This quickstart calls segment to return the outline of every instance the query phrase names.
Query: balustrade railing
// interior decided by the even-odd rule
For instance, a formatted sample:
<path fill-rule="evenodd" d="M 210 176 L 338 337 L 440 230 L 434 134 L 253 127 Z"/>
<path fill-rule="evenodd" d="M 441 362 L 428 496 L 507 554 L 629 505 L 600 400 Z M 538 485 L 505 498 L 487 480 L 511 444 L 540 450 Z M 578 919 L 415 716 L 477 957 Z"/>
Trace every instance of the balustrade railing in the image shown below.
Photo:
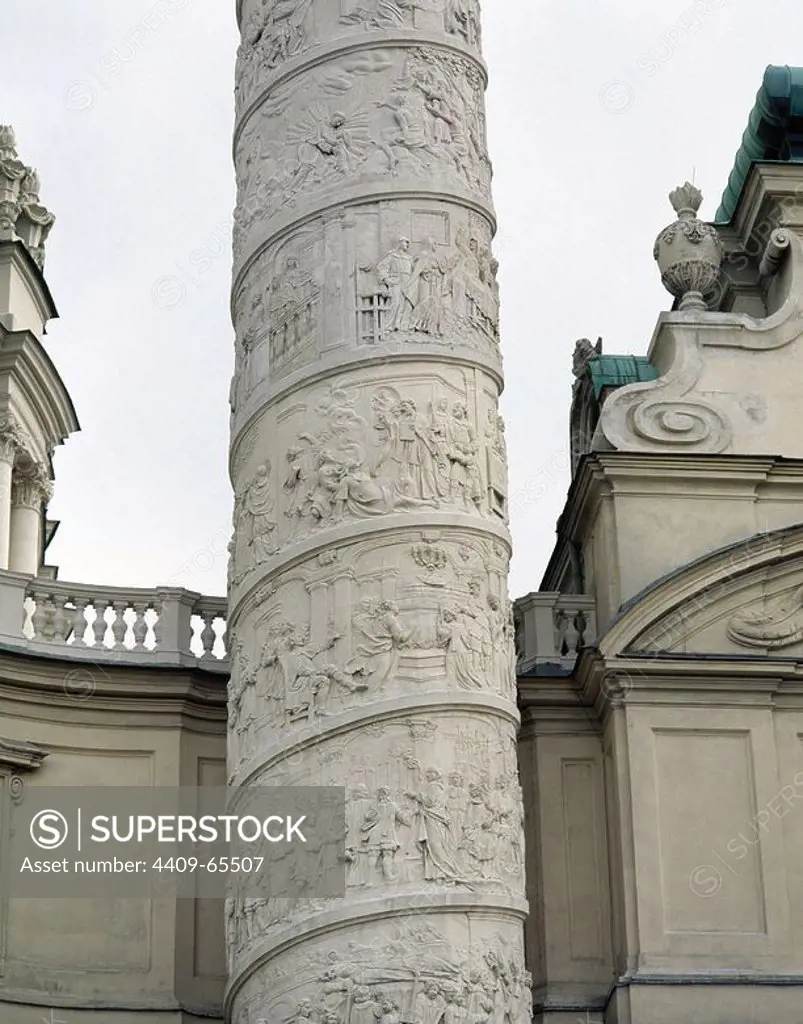
<path fill-rule="evenodd" d="M 553 666 L 562 671 L 571 671 L 582 648 L 593 643 L 596 638 L 596 618 L 594 598 L 588 595 L 566 594 L 554 592 L 536 592 L 516 601 L 516 615 L 518 622 L 519 671 L 524 671 L 539 667 Z"/>
<path fill-rule="evenodd" d="M 37 650 L 58 648 L 60 654 L 83 660 L 101 658 L 118 661 L 133 660 L 158 664 L 191 665 L 228 672 L 226 625 L 227 604 L 224 598 L 208 597 L 178 588 L 136 589 L 105 587 L 29 577 L 10 572 L 0 572 L 0 646 Z"/>

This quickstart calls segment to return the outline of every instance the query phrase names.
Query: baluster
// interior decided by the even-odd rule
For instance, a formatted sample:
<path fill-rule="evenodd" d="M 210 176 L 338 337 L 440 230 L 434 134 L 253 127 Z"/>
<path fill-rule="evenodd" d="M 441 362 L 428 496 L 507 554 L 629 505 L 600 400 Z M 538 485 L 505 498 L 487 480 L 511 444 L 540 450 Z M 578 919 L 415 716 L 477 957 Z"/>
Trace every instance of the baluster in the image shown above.
<path fill-rule="evenodd" d="M 200 613 L 204 625 L 200 637 L 203 650 L 201 658 L 206 659 L 214 657 L 213 650 L 217 637 L 212 624 L 217 616 L 213 613 L 205 612 Z"/>
<path fill-rule="evenodd" d="M 106 610 L 110 603 L 102 599 L 97 601 L 93 599 L 93 603 L 96 614 L 96 618 L 92 626 L 94 641 L 93 647 L 104 647 L 107 629 L 107 623 L 105 617 Z"/>
<path fill-rule="evenodd" d="M 152 608 L 156 614 L 156 619 L 153 625 L 154 645 L 154 650 L 157 651 L 162 647 L 163 639 L 162 608 L 162 602 L 153 601 Z"/>
<path fill-rule="evenodd" d="M 147 603 L 140 602 L 132 604 L 132 606 L 136 617 L 132 627 L 134 642 L 134 649 L 140 650 L 144 648 L 148 630 L 148 626 L 144 616 L 149 607 Z"/>
<path fill-rule="evenodd" d="M 577 627 L 577 623 L 578 613 L 569 611 L 565 616 L 566 624 L 565 634 L 566 654 L 570 656 L 575 654 L 579 650 L 581 635 Z"/>
<path fill-rule="evenodd" d="M 563 610 L 555 609 L 553 617 L 555 629 L 554 638 L 554 645 L 556 653 L 560 656 L 565 655 L 565 639 L 567 627 L 566 616 Z"/>
<path fill-rule="evenodd" d="M 67 600 L 67 596 L 55 594 L 53 597 L 53 638 L 54 642 L 65 643 L 67 638 L 70 621 L 70 616 L 65 607 Z"/>
<path fill-rule="evenodd" d="M 73 642 L 72 646 L 77 647 L 86 647 L 87 645 L 84 638 L 87 624 L 85 612 L 86 610 L 86 601 L 81 598 L 76 596 L 70 598 L 75 607 L 72 613 L 72 634 Z"/>
<path fill-rule="evenodd" d="M 47 639 L 48 627 L 47 629 L 48 620 L 47 595 L 42 591 L 35 591 L 31 594 L 35 602 L 35 608 L 31 617 L 31 623 L 34 632 L 33 639 L 41 641 Z"/>
<path fill-rule="evenodd" d="M 128 607 L 128 602 L 124 601 L 112 602 L 112 606 L 114 613 L 114 617 L 111 624 L 111 629 L 114 642 L 113 649 L 118 650 L 125 649 L 125 639 L 128 629 L 128 625 L 124 619 L 125 612 Z"/>
<path fill-rule="evenodd" d="M 223 626 L 223 630 L 220 635 L 220 639 L 222 644 L 222 656 L 225 660 L 229 657 L 228 632 L 227 623 L 225 619 L 222 619 Z"/>

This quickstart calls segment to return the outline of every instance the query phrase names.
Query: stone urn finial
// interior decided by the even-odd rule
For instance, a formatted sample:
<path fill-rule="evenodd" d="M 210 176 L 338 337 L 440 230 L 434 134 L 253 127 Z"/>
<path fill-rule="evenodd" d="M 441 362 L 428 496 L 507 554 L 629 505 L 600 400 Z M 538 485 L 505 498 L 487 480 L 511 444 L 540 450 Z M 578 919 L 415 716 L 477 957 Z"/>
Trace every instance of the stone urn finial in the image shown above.
<path fill-rule="evenodd" d="M 692 184 L 688 182 L 669 193 L 669 199 L 679 219 L 660 233 L 654 247 L 654 255 L 662 275 L 662 282 L 669 292 L 680 300 L 679 310 L 708 310 L 705 295 L 711 292 L 718 279 L 724 250 L 716 229 L 698 219 L 697 213 L 702 202 L 702 192 Z"/>

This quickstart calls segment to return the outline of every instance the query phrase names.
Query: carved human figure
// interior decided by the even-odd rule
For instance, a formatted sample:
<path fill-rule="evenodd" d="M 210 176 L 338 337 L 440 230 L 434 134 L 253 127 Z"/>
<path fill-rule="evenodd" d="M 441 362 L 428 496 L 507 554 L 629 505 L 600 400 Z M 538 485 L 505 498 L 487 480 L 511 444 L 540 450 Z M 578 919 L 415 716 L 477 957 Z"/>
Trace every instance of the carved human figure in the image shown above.
<path fill-rule="evenodd" d="M 393 175 L 397 172 L 400 160 L 397 150 L 401 150 L 406 157 L 413 160 L 417 170 L 422 170 L 429 166 L 431 162 L 426 160 L 427 156 L 434 160 L 439 159 L 439 154 L 430 137 L 429 120 L 425 97 L 422 93 L 405 82 L 399 85 L 394 91 L 389 102 L 382 101 L 377 103 L 377 107 L 389 109 L 393 113 L 394 127 L 384 133 L 376 140 L 376 144 L 388 158 L 389 168 Z"/>
<path fill-rule="evenodd" d="M 458 683 L 461 688 L 471 690 L 482 689 L 484 682 L 479 658 L 478 643 L 473 627 L 473 621 L 466 609 L 453 605 L 448 605 L 441 610 L 437 631 L 437 637 L 440 644 L 446 648 L 446 665 L 447 675 Z"/>
<path fill-rule="evenodd" d="M 446 1005 L 444 1008 L 442 1019 L 442 1024 L 471 1024 L 468 1021 L 468 1010 L 466 1004 L 466 997 L 462 992 L 453 990 L 446 993 Z M 519 1024 L 518 1020 L 514 1018 L 511 1024 Z"/>
<path fill-rule="evenodd" d="M 351 1003 L 349 1024 L 376 1024 L 382 1011 L 381 1004 L 377 1002 L 368 986 L 361 985 L 354 990 Z"/>
<path fill-rule="evenodd" d="M 377 264 L 377 274 L 380 283 L 387 293 L 389 300 L 383 314 L 383 330 L 390 332 L 408 329 L 412 308 L 409 296 L 409 284 L 412 267 L 412 257 L 410 253 L 410 239 L 402 237 L 395 248 L 390 250 Z"/>
<path fill-rule="evenodd" d="M 362 118 L 350 117 L 341 110 L 330 113 L 320 113 L 303 123 L 292 133 L 299 136 L 296 167 L 289 186 L 290 191 L 295 194 L 303 190 L 312 177 L 321 183 L 328 175 L 344 176 L 353 172 L 362 155 L 361 140 Z"/>
<path fill-rule="evenodd" d="M 430 238 L 425 248 L 416 258 L 413 264 L 408 290 L 412 310 L 410 324 L 412 330 L 441 337 L 443 331 L 444 293 L 445 262 L 439 256 L 436 243 Z"/>
<path fill-rule="evenodd" d="M 384 882 L 393 882 L 397 876 L 394 866 L 395 855 L 401 845 L 397 833 L 397 825 L 411 827 L 411 821 L 398 805 L 392 802 L 390 788 L 383 786 L 378 789 L 376 803 L 367 813 L 361 826 L 362 842 L 374 861 L 374 865 L 378 870 Z"/>
<path fill-rule="evenodd" d="M 243 526 L 243 532 L 255 563 L 258 564 L 266 560 L 276 553 L 277 547 L 273 535 L 277 525 L 273 518 L 274 504 L 271 492 L 272 488 L 271 465 L 269 461 L 258 467 L 253 478 L 247 485 L 241 496 L 241 509 L 240 513 Z"/>
<path fill-rule="evenodd" d="M 401 651 L 411 641 L 411 631 L 404 628 L 399 617 L 400 613 L 398 605 L 394 601 L 366 599 L 361 604 L 355 623 L 361 634 L 361 639 L 357 647 L 355 656 L 347 663 L 346 670 L 352 675 L 364 679 L 373 690 L 380 689 L 397 671 Z"/>
<path fill-rule="evenodd" d="M 460 36 L 469 46 L 481 47 L 481 18 L 477 0 L 446 0 L 445 13 L 445 28 L 448 33 Z"/>
<path fill-rule="evenodd" d="M 453 405 L 448 425 L 447 452 L 450 465 L 450 496 L 453 501 L 467 505 L 473 504 L 479 508 L 481 504 L 483 495 L 478 459 L 478 449 L 475 432 L 468 420 L 468 412 L 464 403 L 458 402 Z"/>
<path fill-rule="evenodd" d="M 325 715 L 330 689 L 333 684 L 349 693 L 364 691 L 367 687 L 366 683 L 355 680 L 333 664 L 325 662 L 320 656 L 334 645 L 337 639 L 333 637 L 323 650 L 317 650 L 309 646 L 306 631 L 288 623 L 281 631 L 275 643 L 264 652 L 263 664 L 269 667 L 277 662 L 282 669 L 285 697 L 285 715 L 290 722 L 304 717 L 311 719 L 318 715 Z"/>
<path fill-rule="evenodd" d="M 299 257 L 290 254 L 285 260 L 284 266 L 273 282 L 270 306 L 270 320 L 272 336 L 271 358 L 275 361 L 291 354 L 295 345 L 305 340 L 314 324 L 313 313 L 320 287 L 313 275 L 301 267 Z"/>
<path fill-rule="evenodd" d="M 441 993 L 439 985 L 435 982 L 430 980 L 425 982 L 423 990 L 415 998 L 415 1018 L 416 1024 L 441 1024 L 446 1002 Z"/>
<path fill-rule="evenodd" d="M 457 879 L 459 872 L 456 859 L 456 846 L 446 805 L 446 795 L 440 770 L 429 768 L 425 774 L 425 780 L 422 784 L 421 791 L 417 793 L 409 792 L 405 794 L 418 805 L 417 843 L 422 853 L 425 880 Z"/>

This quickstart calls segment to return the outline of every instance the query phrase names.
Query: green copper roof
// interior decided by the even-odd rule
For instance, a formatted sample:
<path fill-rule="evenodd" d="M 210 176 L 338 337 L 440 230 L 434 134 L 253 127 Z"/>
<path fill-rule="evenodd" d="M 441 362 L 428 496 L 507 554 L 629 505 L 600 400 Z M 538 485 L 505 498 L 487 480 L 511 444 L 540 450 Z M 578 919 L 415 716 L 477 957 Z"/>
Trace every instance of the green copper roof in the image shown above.
<path fill-rule="evenodd" d="M 642 381 L 649 381 L 657 379 L 658 372 L 645 356 L 601 355 L 591 360 L 588 365 L 589 372 L 594 390 L 595 396 L 598 400 L 604 387 L 616 387 Z"/>
<path fill-rule="evenodd" d="M 728 223 L 733 215 L 750 169 L 755 162 L 803 162 L 803 67 L 768 66 L 738 152 L 715 219 L 715 223 Z"/>

